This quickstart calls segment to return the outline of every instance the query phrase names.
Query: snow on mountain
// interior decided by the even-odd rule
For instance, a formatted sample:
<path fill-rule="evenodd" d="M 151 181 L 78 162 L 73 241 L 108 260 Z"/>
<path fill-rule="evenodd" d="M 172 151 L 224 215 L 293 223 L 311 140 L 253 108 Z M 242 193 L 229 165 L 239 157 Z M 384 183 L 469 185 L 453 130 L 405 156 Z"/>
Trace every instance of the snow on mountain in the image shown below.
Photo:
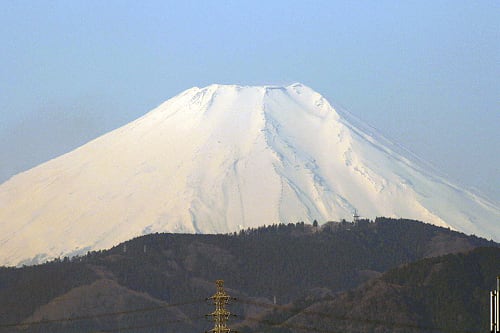
<path fill-rule="evenodd" d="M 155 232 L 215 233 L 280 222 L 351 219 L 354 209 L 368 217 L 383 216 L 412 218 L 470 233 L 500 240 L 500 209 L 485 199 L 449 183 L 409 157 L 397 152 L 394 145 L 361 125 L 346 114 L 339 113 L 319 94 L 302 84 L 294 84 L 286 87 L 217 85 L 186 90 L 135 121 L 96 139 L 69 153 L 15 176 L 0 186 L 0 265 L 14 265 L 39 262 L 59 256 L 83 253 L 90 250 L 107 248 L 138 235 Z"/>

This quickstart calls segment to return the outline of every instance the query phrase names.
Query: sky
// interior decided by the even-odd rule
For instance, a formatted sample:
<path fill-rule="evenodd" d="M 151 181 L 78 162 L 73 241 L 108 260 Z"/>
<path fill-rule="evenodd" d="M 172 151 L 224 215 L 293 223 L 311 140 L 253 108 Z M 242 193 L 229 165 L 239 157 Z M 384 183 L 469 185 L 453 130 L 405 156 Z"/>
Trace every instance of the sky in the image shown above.
<path fill-rule="evenodd" d="M 486 1 L 383 1 L 123 1 L 21 1 L 5 0 L 0 5 L 0 183 L 14 175 L 67 152 L 96 137 L 136 119 L 171 97 L 193 86 L 203 87 L 213 83 L 251 85 L 303 83 L 325 96 L 332 104 L 343 108 L 428 162 L 453 182 L 482 194 L 500 205 L 500 1 Z"/>

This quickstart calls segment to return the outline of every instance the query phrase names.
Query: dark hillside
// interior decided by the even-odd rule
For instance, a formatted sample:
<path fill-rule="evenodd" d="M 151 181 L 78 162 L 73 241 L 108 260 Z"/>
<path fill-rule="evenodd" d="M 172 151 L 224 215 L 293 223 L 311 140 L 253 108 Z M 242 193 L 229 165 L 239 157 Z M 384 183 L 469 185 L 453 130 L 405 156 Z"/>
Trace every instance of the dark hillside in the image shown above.
<path fill-rule="evenodd" d="M 487 332 L 489 325 L 489 290 L 495 289 L 496 277 L 500 271 L 500 248 L 478 248 L 468 253 L 452 254 L 441 257 L 426 259 L 390 270 L 379 278 L 372 280 L 353 290 L 335 295 L 328 295 L 320 299 L 307 298 L 294 302 L 291 310 L 277 307 L 264 319 L 275 324 L 277 328 L 286 329 L 291 332 L 299 332 L 298 327 L 309 327 L 326 332 L 449 332 L 457 333 L 476 332 Z M 255 332 L 266 329 L 266 325 L 259 327 L 247 327 L 246 331 Z"/>
<path fill-rule="evenodd" d="M 365 220 L 355 223 L 328 223 L 319 228 L 303 223 L 274 225 L 227 235 L 152 234 L 131 240 L 109 250 L 89 253 L 83 257 L 62 260 L 32 267 L 0 269 L 0 332 L 83 332 L 112 331 L 119 328 L 140 332 L 162 332 L 166 327 L 181 332 L 203 331 L 211 325 L 200 318 L 213 309 L 203 301 L 215 291 L 214 280 L 223 279 L 230 294 L 242 300 L 253 300 L 262 303 L 286 304 L 300 299 L 322 297 L 351 289 L 395 267 L 438 254 L 467 251 L 480 246 L 499 246 L 493 242 L 415 221 L 378 218 L 373 222 Z M 237 301 L 231 310 L 245 317 L 263 314 L 262 307 Z M 25 326 L 16 325 L 25 321 Z"/>

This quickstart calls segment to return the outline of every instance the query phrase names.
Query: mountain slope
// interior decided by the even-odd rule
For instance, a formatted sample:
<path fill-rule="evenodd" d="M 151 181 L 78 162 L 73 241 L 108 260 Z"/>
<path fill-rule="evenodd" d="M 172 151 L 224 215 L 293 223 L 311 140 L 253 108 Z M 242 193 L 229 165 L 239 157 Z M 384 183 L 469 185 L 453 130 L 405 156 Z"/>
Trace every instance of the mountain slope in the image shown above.
<path fill-rule="evenodd" d="M 455 254 L 422 260 L 395 268 L 357 288 L 344 293 L 329 296 L 322 299 L 303 301 L 302 308 L 292 313 L 285 311 L 284 316 L 277 326 L 297 328 L 311 326 L 320 331 L 347 332 L 473 332 L 488 331 L 489 302 L 488 291 L 495 289 L 495 278 L 500 270 L 500 248 L 478 248 L 466 253 Z M 287 332 L 300 331 L 293 329 Z"/>
<path fill-rule="evenodd" d="M 229 235 L 153 234 L 136 238 L 106 251 L 92 252 L 82 257 L 59 260 L 40 265 L 17 268 L 0 268 L 0 332 L 13 332 L 16 327 L 22 332 L 95 332 L 107 329 L 117 332 L 119 327 L 147 327 L 147 332 L 175 331 L 171 326 L 181 319 L 179 332 L 204 332 L 210 325 L 202 316 L 214 309 L 204 299 L 215 292 L 214 280 L 223 279 L 230 294 L 241 301 L 228 306 L 242 321 L 260 315 L 272 305 L 275 296 L 277 304 L 294 303 L 299 311 L 305 307 L 298 300 L 305 298 L 321 299 L 358 286 L 369 279 L 397 266 L 434 255 L 468 251 L 479 246 L 498 246 L 499 244 L 416 221 L 379 218 L 373 223 L 330 223 L 318 228 L 303 223 L 268 226 Z M 484 276 L 494 275 L 495 265 Z M 294 314 L 287 312 L 287 316 L 279 324 Z M 32 323 L 24 327 L 16 323 Z M 52 321 L 40 323 L 42 319 Z M 131 332 L 144 332 L 138 329 Z"/>
<path fill-rule="evenodd" d="M 0 186 L 0 264 L 12 265 L 37 262 L 67 254 L 84 253 L 88 250 L 107 248 L 132 237 L 156 231 L 207 233 L 235 231 L 267 222 L 290 222 L 349 218 L 355 209 L 365 216 L 388 216 L 412 218 L 500 240 L 500 229 L 496 224 L 500 217 L 500 209 L 486 200 L 450 184 L 397 153 L 375 135 L 368 133 L 338 114 L 322 96 L 300 83 L 285 87 L 247 87 L 214 85 L 203 88 L 192 88 L 167 101 L 144 116 L 69 153 L 16 176 Z"/>

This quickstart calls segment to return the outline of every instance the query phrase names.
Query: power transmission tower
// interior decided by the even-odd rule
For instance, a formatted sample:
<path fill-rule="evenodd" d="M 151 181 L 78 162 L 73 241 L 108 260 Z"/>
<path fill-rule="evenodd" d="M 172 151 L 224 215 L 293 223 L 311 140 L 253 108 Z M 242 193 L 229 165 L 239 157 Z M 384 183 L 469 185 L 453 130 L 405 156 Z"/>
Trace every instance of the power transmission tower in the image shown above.
<path fill-rule="evenodd" d="M 204 333 L 221 333 L 238 332 L 228 328 L 226 324 L 230 316 L 235 316 L 235 315 L 226 310 L 225 306 L 229 303 L 229 301 L 234 299 L 227 294 L 224 289 L 224 280 L 216 280 L 217 292 L 206 300 L 212 300 L 215 307 L 215 311 L 205 316 L 210 317 L 214 324 L 214 328 L 210 330 Z"/>
<path fill-rule="evenodd" d="M 494 290 L 490 292 L 490 332 L 493 333 L 499 333 L 500 331 L 500 275 L 498 276 L 497 277 L 497 290 Z"/>
<path fill-rule="evenodd" d="M 353 217 L 353 221 L 354 223 L 358 223 L 360 218 L 360 215 L 359 217 L 357 209 L 354 209 Z"/>

